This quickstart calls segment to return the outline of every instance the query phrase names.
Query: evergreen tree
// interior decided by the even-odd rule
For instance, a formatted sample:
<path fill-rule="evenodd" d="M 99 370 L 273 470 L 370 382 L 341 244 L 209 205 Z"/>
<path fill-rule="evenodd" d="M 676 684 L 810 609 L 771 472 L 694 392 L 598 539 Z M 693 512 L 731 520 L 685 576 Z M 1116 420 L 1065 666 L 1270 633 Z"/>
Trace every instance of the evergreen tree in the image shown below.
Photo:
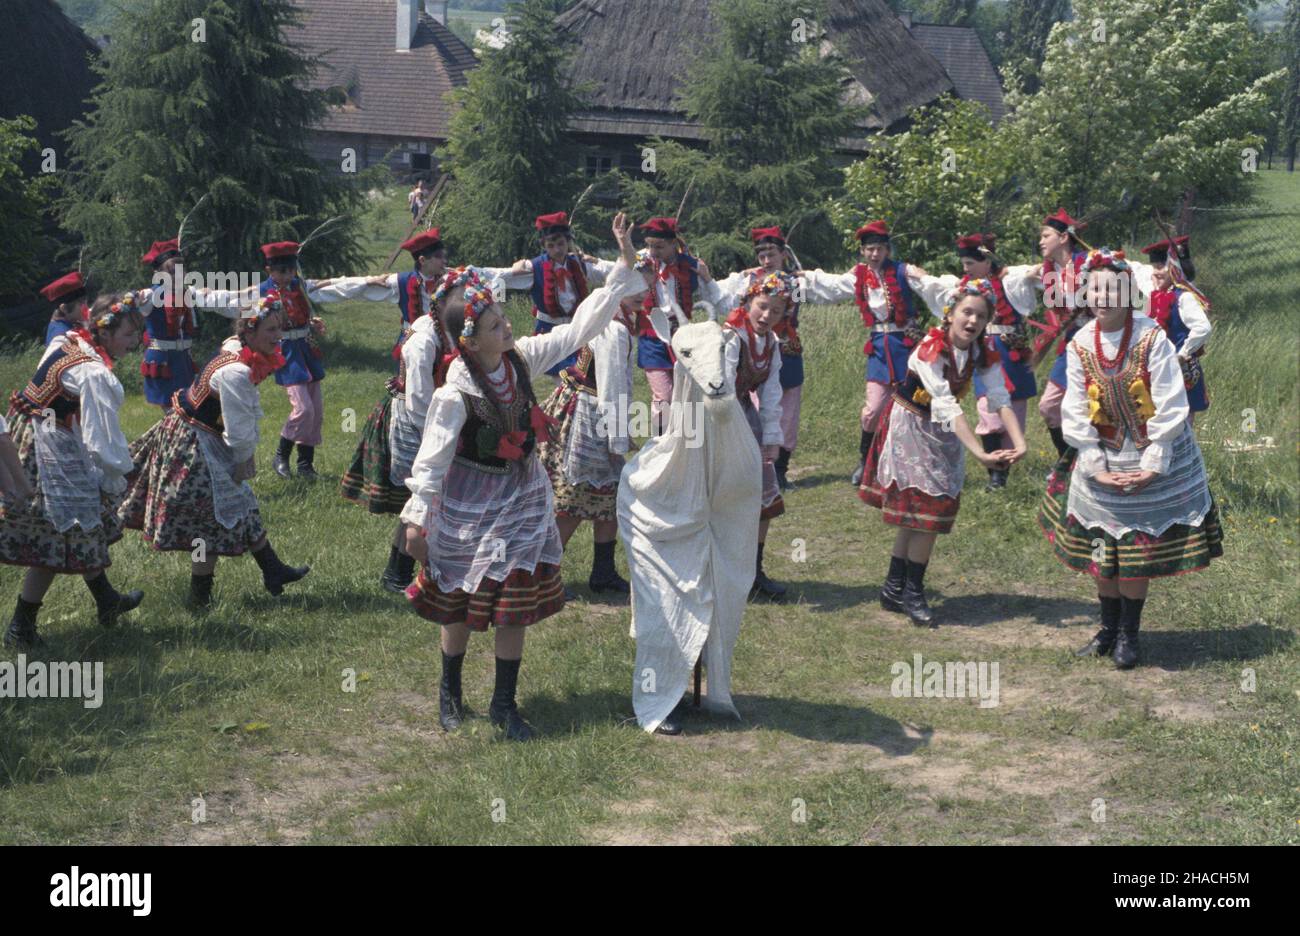
<path fill-rule="evenodd" d="M 28 154 L 40 148 L 33 134 L 36 124 L 30 116 L 22 115 L 12 120 L 0 119 L 0 220 L 0 294 L 16 295 L 35 292 L 30 287 L 41 271 L 39 264 L 45 241 L 43 230 L 43 217 L 54 181 L 54 175 L 29 176 L 24 172 L 23 163 Z"/>
<path fill-rule="evenodd" d="M 1054 25 L 1064 20 L 1071 11 L 1070 0 L 1009 0 L 1007 11 L 1008 32 L 1004 46 L 1003 59 L 1012 78 L 1029 94 L 1035 93 L 1041 85 L 1040 70 L 1046 54 L 1048 38 Z"/>
<path fill-rule="evenodd" d="M 535 253 L 537 244 L 532 222 L 537 215 L 570 208 L 579 188 L 578 149 L 567 135 L 570 116 L 583 105 L 580 96 L 568 87 L 565 71 L 572 51 L 570 38 L 556 30 L 553 19 L 566 6 L 564 0 L 527 0 L 509 7 L 509 40 L 502 49 L 484 49 L 480 65 L 470 73 L 467 85 L 453 95 L 460 108 L 452 119 L 448 143 L 438 154 L 455 181 L 444 200 L 445 216 L 456 219 L 447 241 L 456 255 L 484 264 L 504 264 Z"/>
<path fill-rule="evenodd" d="M 837 56 L 822 53 L 822 39 L 815 24 L 827 18 L 825 3 L 802 0 L 718 0 L 711 8 L 717 46 L 688 66 L 680 98 L 687 115 L 700 124 L 707 138 L 707 151 L 660 139 L 649 141 L 654 153 L 654 173 L 626 178 L 624 189 L 634 218 L 675 214 L 688 188 L 690 192 L 682 220 L 692 248 L 721 273 L 753 265 L 749 227 L 779 223 L 789 232 L 795 223 L 801 225 L 794 245 L 805 263 L 839 257 L 841 243 L 823 209 L 829 195 L 837 190 L 843 173 L 834 164 L 838 142 L 860 134 L 856 125 L 866 119 L 864 108 L 844 105 L 843 88 L 848 73 Z"/>
<path fill-rule="evenodd" d="M 188 267 L 231 272 L 260 269 L 259 243 L 278 239 L 302 240 L 326 218 L 342 214 L 346 220 L 312 242 L 302 264 L 313 275 L 353 268 L 361 261 L 353 220 L 363 201 L 355 184 L 339 181 L 310 157 L 302 145 L 310 128 L 326 112 L 325 94 L 305 88 L 314 70 L 312 60 L 286 40 L 286 30 L 299 16 L 290 0 L 154 0 L 144 8 L 122 7 L 116 38 L 97 67 L 102 77 L 88 119 L 67 130 L 71 167 L 60 206 L 63 225 L 86 241 L 86 264 L 107 282 L 128 283 L 141 275 L 137 256 L 152 241 L 176 236 L 181 219 L 207 194 L 185 230 Z"/>
<path fill-rule="evenodd" d="M 1286 157 L 1288 171 L 1295 171 L 1297 148 L 1300 143 L 1300 0 L 1290 0 L 1281 34 L 1287 74 L 1282 100 L 1281 130 L 1279 142 Z"/>

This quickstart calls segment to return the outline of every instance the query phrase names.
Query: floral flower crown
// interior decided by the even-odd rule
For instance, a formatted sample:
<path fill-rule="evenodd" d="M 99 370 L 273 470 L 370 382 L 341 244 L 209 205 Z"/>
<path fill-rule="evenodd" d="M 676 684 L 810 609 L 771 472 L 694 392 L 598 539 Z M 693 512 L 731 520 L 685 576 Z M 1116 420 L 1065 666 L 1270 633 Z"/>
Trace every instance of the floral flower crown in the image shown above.
<path fill-rule="evenodd" d="M 471 284 L 465 287 L 465 309 L 464 321 L 460 340 L 463 345 L 465 339 L 474 336 L 476 323 L 479 316 L 493 305 L 494 297 L 490 289 L 480 282 Z"/>
<path fill-rule="evenodd" d="M 751 282 L 746 292 L 746 299 L 762 294 L 792 298 L 794 291 L 794 278 L 785 272 L 773 272 Z"/>
<path fill-rule="evenodd" d="M 657 264 L 647 248 L 643 248 L 637 251 L 634 269 L 638 271 L 655 271 Z"/>
<path fill-rule="evenodd" d="M 962 286 L 955 288 L 951 291 L 942 311 L 944 321 L 951 319 L 951 314 L 957 303 L 968 296 L 982 296 L 996 309 L 997 298 L 992 281 L 986 278 L 976 278 L 968 281 Z"/>
<path fill-rule="evenodd" d="M 278 299 L 267 297 L 262 297 L 254 304 L 241 310 L 240 319 L 251 323 L 255 327 L 271 314 L 280 314 L 283 309 L 283 303 Z"/>
<path fill-rule="evenodd" d="M 111 304 L 106 312 L 93 319 L 92 323 L 95 328 L 107 330 L 113 328 L 122 315 L 138 311 L 138 303 L 134 293 L 128 292 L 119 299 Z"/>
<path fill-rule="evenodd" d="M 1106 268 L 1121 272 L 1130 271 L 1131 268 L 1122 249 L 1103 248 L 1094 249 L 1088 253 L 1082 269 L 1085 273 L 1098 269 Z"/>
<path fill-rule="evenodd" d="M 456 288 L 468 285 L 479 285 L 486 281 L 486 275 L 476 267 L 468 266 L 463 266 L 447 271 L 432 294 L 432 300 L 434 304 L 441 304 L 449 293 Z"/>

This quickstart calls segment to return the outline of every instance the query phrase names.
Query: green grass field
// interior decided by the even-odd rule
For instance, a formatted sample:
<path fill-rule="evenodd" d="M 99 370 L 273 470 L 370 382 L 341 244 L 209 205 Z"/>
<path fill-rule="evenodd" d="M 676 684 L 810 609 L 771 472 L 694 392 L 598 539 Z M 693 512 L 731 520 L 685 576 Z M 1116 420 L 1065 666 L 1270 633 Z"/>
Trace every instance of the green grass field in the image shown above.
<path fill-rule="evenodd" d="M 0 841 L 12 843 L 581 843 L 1294 843 L 1300 840 L 1300 654 L 1297 647 L 1298 350 L 1294 296 L 1300 291 L 1300 177 L 1262 172 L 1257 209 L 1214 215 L 1197 234 L 1200 282 L 1216 302 L 1214 334 L 1205 363 L 1214 408 L 1197 426 L 1227 528 L 1226 556 L 1205 573 L 1154 583 L 1144 622 L 1144 666 L 1128 674 L 1069 653 L 1092 633 L 1092 583 L 1058 565 L 1034 523 L 1051 442 L 1031 408 L 1029 458 L 1003 494 L 988 495 L 973 463 L 956 532 L 939 543 L 927 582 L 940 627 L 921 631 L 875 604 L 893 534 L 845 483 L 855 457 L 861 388 L 861 322 L 849 306 L 809 310 L 803 327 L 810 374 L 786 515 L 772 524 L 765 565 L 796 598 L 787 606 L 751 606 L 736 653 L 732 687 L 743 722 L 693 718 L 681 738 L 650 737 L 628 726 L 633 652 L 627 607 L 580 600 L 533 629 L 522 669 L 520 706 L 544 737 L 526 746 L 496 741 L 484 718 L 492 681 L 490 640 L 474 638 L 465 670 L 466 699 L 476 715 L 457 737 L 437 728 L 438 643 L 435 629 L 377 586 L 393 526 L 340 499 L 336 485 L 358 437 L 341 429 L 350 410 L 358 431 L 390 371 L 396 308 L 358 303 L 327 308 L 326 440 L 316 462 L 328 480 L 314 487 L 275 478 L 268 466 L 287 402 L 274 383 L 263 384 L 262 470 L 254 483 L 273 542 L 287 562 L 311 562 L 312 576 L 278 600 L 266 595 L 251 559 L 220 563 L 215 607 L 203 616 L 186 611 L 187 556 L 151 553 L 134 533 L 114 549 L 114 583 L 147 590 L 146 603 L 115 631 L 99 631 L 81 581 L 59 579 L 41 612 L 48 658 L 105 661 L 104 706 L 89 711 L 77 700 L 0 700 Z M 975 700 L 894 698 L 890 665 L 921 654 L 926 661 L 981 661 L 1000 665 L 1000 705 L 981 709 Z M 373 256 L 384 257 L 406 230 L 404 205 L 396 192 L 372 218 Z M 119 365 L 129 396 L 123 419 L 128 438 L 140 435 L 158 415 L 142 401 L 135 357 Z M 29 378 L 38 350 L 31 344 L 0 357 L 0 385 L 13 390 Z M 591 552 L 589 527 L 570 543 L 565 579 L 583 596 Z M 0 596 L 12 603 L 22 570 L 0 568 Z M 518 333 L 527 325 L 523 299 L 510 303 Z"/>

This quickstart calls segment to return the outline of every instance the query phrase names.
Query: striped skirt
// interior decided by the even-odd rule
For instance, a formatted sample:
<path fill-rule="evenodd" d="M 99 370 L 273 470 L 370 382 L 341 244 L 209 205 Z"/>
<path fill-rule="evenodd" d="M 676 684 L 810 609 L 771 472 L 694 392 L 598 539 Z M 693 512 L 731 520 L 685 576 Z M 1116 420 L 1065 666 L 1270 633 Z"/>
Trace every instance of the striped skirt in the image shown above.
<path fill-rule="evenodd" d="M 390 443 L 390 426 L 397 392 L 390 388 L 372 410 L 363 428 L 360 439 L 349 466 L 342 478 L 340 492 L 345 499 L 364 506 L 373 514 L 400 514 L 410 494 L 405 486 L 394 485 L 391 478 L 392 454 Z"/>
<path fill-rule="evenodd" d="M 960 508 L 960 492 L 964 474 L 964 449 L 954 432 L 944 432 L 931 422 L 896 404 L 890 395 L 880 416 L 880 426 L 866 459 L 859 491 L 859 498 L 870 506 L 880 509 L 887 524 L 939 534 L 950 533 Z M 955 489 L 955 494 L 927 492 L 924 487 L 941 490 Z M 883 482 L 881 468 L 882 460 L 886 462 Z"/>

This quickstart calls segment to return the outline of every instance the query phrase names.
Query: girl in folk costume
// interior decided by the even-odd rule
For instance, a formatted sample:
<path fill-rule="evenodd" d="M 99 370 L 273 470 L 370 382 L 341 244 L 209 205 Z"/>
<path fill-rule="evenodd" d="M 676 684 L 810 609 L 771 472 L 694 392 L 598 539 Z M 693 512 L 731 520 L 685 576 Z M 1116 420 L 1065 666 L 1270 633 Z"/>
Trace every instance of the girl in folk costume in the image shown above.
<path fill-rule="evenodd" d="M 28 567 L 4 643 L 25 650 L 44 642 L 37 633 L 37 616 L 43 598 L 57 573 L 82 575 L 95 601 L 99 624 L 111 628 L 121 615 L 139 605 L 143 592 L 117 593 L 108 581 L 109 546 L 122 537 L 115 510 L 133 462 L 118 419 L 125 392 L 112 370 L 115 360 L 138 345 L 143 321 L 133 296 L 110 296 L 98 298 L 85 327 L 74 327 L 47 347 L 31 382 L 11 397 L 7 424 L 21 463 L 6 470 L 20 470 L 34 498 L 0 503 L 0 562 Z"/>
<path fill-rule="evenodd" d="M 528 289 L 533 302 L 534 334 L 545 334 L 557 325 L 571 322 L 575 308 L 588 296 L 591 285 L 602 285 L 615 263 L 591 257 L 581 257 L 574 252 L 570 225 L 565 211 L 538 216 L 535 221 L 543 252 L 533 259 L 521 259 L 508 269 L 488 268 L 488 273 L 501 278 L 508 289 Z M 576 355 L 546 371 L 555 377 L 576 363 Z"/>
<path fill-rule="evenodd" d="M 1208 300 L 1189 282 L 1195 276 L 1186 235 L 1144 246 L 1141 251 L 1149 257 L 1149 264 L 1134 264 L 1134 275 L 1138 288 L 1148 296 L 1147 315 L 1159 324 L 1175 347 L 1183 374 L 1190 412 L 1189 419 L 1209 408 L 1209 400 L 1199 359 L 1212 329 L 1208 316 Z M 1177 261 L 1170 262 L 1170 252 L 1176 253 Z"/>
<path fill-rule="evenodd" d="M 256 475 L 255 455 L 261 416 L 258 385 L 285 362 L 278 348 L 283 332 L 284 315 L 279 300 L 263 299 L 244 311 L 235 326 L 239 351 L 229 342 L 207 363 L 190 387 L 176 392 L 167 415 L 130 446 L 136 468 L 120 513 L 124 526 L 140 530 L 154 550 L 191 552 L 191 600 L 200 608 L 210 603 L 217 558 L 251 552 L 262 572 L 265 589 L 275 596 L 310 572 L 309 566 L 287 567 L 277 556 L 263 528 L 257 501 L 247 481 Z"/>
<path fill-rule="evenodd" d="M 1038 337 L 1030 363 L 1033 368 L 1044 358 L 1054 339 L 1060 337 L 1048 384 L 1041 395 L 1038 407 L 1059 455 L 1064 453 L 1067 446 L 1062 431 L 1061 405 L 1065 394 L 1067 377 L 1066 350 L 1070 340 L 1091 318 L 1079 286 L 1080 272 L 1087 255 L 1076 235 L 1085 225 L 1072 218 L 1061 208 L 1056 213 L 1045 218 L 1040 232 L 1039 247 L 1043 259 L 1038 275 L 1038 288 L 1042 289 L 1044 306 L 1059 319 L 1057 326 Z"/>
<path fill-rule="evenodd" d="M 765 576 L 762 564 L 767 530 L 772 519 L 783 514 L 785 509 L 774 466 L 782 444 L 782 390 L 779 376 L 783 363 L 779 339 L 775 332 L 793 301 L 794 279 L 786 273 L 773 272 L 754 282 L 748 287 L 743 304 L 729 316 L 724 327 L 727 338 L 725 358 L 727 380 L 734 380 L 735 394 L 762 454 L 763 478 L 755 578 L 751 594 L 775 601 L 784 599 L 787 588 Z"/>
<path fill-rule="evenodd" d="M 472 267 L 448 271 L 432 295 L 428 313 L 421 315 L 408 329 L 399 352 L 399 373 L 387 382 L 386 392 L 369 416 L 350 466 L 341 483 L 343 497 L 366 506 L 370 513 L 400 515 L 410 495 L 405 485 L 421 442 L 424 424 L 435 390 L 445 382 L 446 372 L 458 352 L 447 335 L 443 316 L 445 299 L 449 291 L 471 285 L 483 287 L 484 283 Z M 414 578 L 414 559 L 405 554 L 405 526 L 398 521 L 387 565 L 379 584 L 391 592 L 404 592 Z"/>
<path fill-rule="evenodd" d="M 651 410 L 652 430 L 656 436 L 663 431 L 666 407 L 672 402 L 673 358 L 667 343 L 678 325 L 692 320 L 694 305 L 698 300 L 709 304 L 708 318 L 713 321 L 719 312 L 723 298 L 705 263 L 687 252 L 675 218 L 651 218 L 642 228 L 648 255 L 654 264 L 655 288 L 646 297 L 639 323 L 637 363 L 645 372 L 652 396 Z"/>
<path fill-rule="evenodd" d="M 630 585 L 616 571 L 614 553 L 617 534 L 617 487 L 630 445 L 626 416 L 633 394 L 631 351 L 640 304 L 633 299 L 623 299 L 612 322 L 577 353 L 574 364 L 560 371 L 560 383 L 542 409 L 558 423 L 551 434 L 553 441 L 539 443 L 538 454 L 552 481 L 560 540 L 564 547 L 584 519 L 593 522 L 593 560 L 588 586 L 595 593 L 630 594 Z"/>
<path fill-rule="evenodd" d="M 45 348 L 72 329 L 84 326 L 88 312 L 85 304 L 86 284 L 80 273 L 74 271 L 52 282 L 40 290 L 40 296 L 56 306 L 47 327 L 44 340 Z"/>
<path fill-rule="evenodd" d="M 1025 431 L 1028 400 L 1037 395 L 1037 382 L 1030 364 L 1032 352 L 1026 321 L 1036 310 L 1037 267 L 1031 266 L 1005 267 L 995 253 L 996 239 L 994 234 L 976 233 L 959 237 L 955 246 L 964 271 L 961 279 L 948 275 L 926 279 L 926 285 L 919 292 L 936 313 L 947 298 L 947 289 L 963 287 L 973 279 L 986 279 L 991 282 L 996 300 L 995 314 L 985 331 L 998 353 L 1011 403 L 1022 437 Z M 987 453 L 1015 447 L 998 414 L 988 405 L 987 389 L 978 373 L 974 382 L 979 418 L 976 431 Z M 989 482 L 985 490 L 994 491 L 1005 487 L 1010 470 L 1005 465 L 989 468 Z M 931 281 L 943 287 L 937 303 Z"/>
<path fill-rule="evenodd" d="M 414 265 L 412 271 L 385 275 L 336 278 L 313 290 L 311 296 L 316 301 L 360 300 L 378 302 L 396 302 L 399 308 L 401 323 L 398 336 L 392 351 L 393 360 L 400 362 L 400 349 L 414 323 L 431 313 L 433 294 L 447 273 L 446 249 L 438 228 L 430 228 L 405 241 L 399 248 L 411 252 Z"/>
<path fill-rule="evenodd" d="M 779 488 L 784 491 L 793 487 L 786 481 L 789 462 L 796 447 L 804 378 L 804 364 L 801 344 L 797 330 L 800 304 L 792 299 L 788 312 L 773 329 L 779 340 L 781 354 L 780 383 L 782 388 L 781 407 L 781 425 L 783 440 L 774 467 Z M 734 308 L 744 302 L 751 284 L 773 273 L 791 273 L 786 241 L 779 226 L 750 229 L 754 245 L 759 266 L 730 275 L 718 283 L 723 299 L 723 308 Z"/>
<path fill-rule="evenodd" d="M 1086 260 L 1087 302 L 1097 317 L 1075 334 L 1068 346 L 1068 380 L 1062 408 L 1064 440 L 1074 449 L 1064 454 L 1049 480 L 1039 519 L 1058 560 L 1097 579 L 1102 628 L 1078 655 L 1113 655 L 1116 668 L 1129 669 L 1137 663 L 1140 621 L 1151 578 L 1200 570 L 1222 554 L 1222 534 L 1200 451 L 1188 422 L 1189 406 L 1177 352 L 1160 327 L 1149 318 L 1136 314 L 1122 280 L 1132 274 L 1122 251 L 1092 251 Z"/>
<path fill-rule="evenodd" d="M 647 284 L 634 269 L 629 225 L 621 213 L 613 221 L 623 258 L 604 288 L 595 291 L 576 309 L 573 321 L 547 333 L 514 340 L 509 323 L 488 290 L 474 284 L 452 290 L 446 298 L 448 335 L 458 336 L 462 355 L 451 364 L 445 384 L 436 391 L 408 485 L 412 495 L 401 517 L 408 525 L 407 552 L 423 564 L 407 595 L 418 615 L 442 625 L 443 666 L 440 693 L 440 722 L 447 731 L 459 727 L 462 717 L 460 673 L 470 633 L 495 624 L 496 684 L 489 712 L 492 722 L 515 741 L 530 738 L 532 730 L 517 712 L 515 693 L 526 627 L 559 611 L 565 603 L 559 565 L 562 552 L 550 482 L 534 449 L 553 423 L 537 405 L 531 391 L 531 374 L 554 365 L 599 335 L 610 322 L 622 298 L 643 292 Z"/>
<path fill-rule="evenodd" d="M 924 270 L 890 258 L 890 232 L 884 221 L 876 220 L 857 229 L 862 261 L 845 274 L 827 274 L 820 270 L 804 272 L 805 297 L 807 302 L 832 303 L 855 301 L 870 335 L 863 348 L 867 359 L 865 378 L 865 402 L 861 412 L 860 463 L 852 478 L 852 484 L 858 485 L 863 477 L 863 464 L 870 449 L 892 386 L 906 379 L 908 354 L 923 335 L 913 293 L 928 288 Z"/>
<path fill-rule="evenodd" d="M 867 458 L 859 495 L 867 504 L 882 509 L 885 522 L 899 527 L 880 601 L 884 609 L 907 614 L 918 626 L 932 622 L 932 615 L 923 593 L 923 578 L 938 534 L 950 532 L 958 512 L 965 469 L 964 448 L 986 467 L 1012 464 L 1025 455 L 1025 442 L 1013 412 L 998 354 L 985 336 L 985 328 L 995 314 L 997 295 L 990 279 L 972 279 L 952 292 L 941 327 L 932 329 L 908 360 L 905 379 L 895 387 L 882 415 L 882 427 Z M 986 451 L 966 422 L 960 404 L 978 373 L 988 391 L 988 405 L 1000 415 L 1014 448 Z"/>

